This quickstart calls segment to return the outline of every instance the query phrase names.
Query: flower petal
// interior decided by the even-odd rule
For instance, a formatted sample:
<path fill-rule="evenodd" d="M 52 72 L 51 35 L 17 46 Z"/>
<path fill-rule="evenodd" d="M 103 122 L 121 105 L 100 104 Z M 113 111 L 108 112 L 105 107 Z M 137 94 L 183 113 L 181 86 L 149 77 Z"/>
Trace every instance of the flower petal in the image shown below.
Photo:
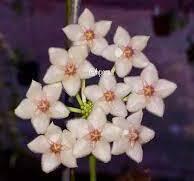
<path fill-rule="evenodd" d="M 92 45 L 90 46 L 91 50 L 92 53 L 96 55 L 100 55 L 98 56 L 102 55 L 103 50 L 108 46 L 108 45 L 107 41 L 103 38 L 96 38 L 98 39 L 94 39 Z"/>
<path fill-rule="evenodd" d="M 122 47 L 124 46 L 125 48 L 130 42 L 130 36 L 128 32 L 123 28 L 120 26 L 119 26 L 116 31 L 115 35 L 114 36 L 114 43 Z"/>
<path fill-rule="evenodd" d="M 156 68 L 153 64 L 150 64 L 142 71 L 140 77 L 141 75 L 142 81 L 143 79 L 145 83 L 149 85 L 151 85 L 157 82 L 158 80 L 158 72 Z"/>
<path fill-rule="evenodd" d="M 50 143 L 49 145 L 48 141 L 45 136 L 41 135 L 39 136 L 32 141 L 27 145 L 30 150 L 35 153 L 44 153 L 48 152 L 50 148 Z"/>
<path fill-rule="evenodd" d="M 90 10 L 86 8 L 80 16 L 78 20 L 78 24 L 82 26 L 83 28 L 88 29 L 93 29 L 94 27 L 94 25 L 95 21 L 94 16 Z"/>
<path fill-rule="evenodd" d="M 66 146 L 68 149 L 72 148 L 76 141 L 75 135 L 69 131 L 65 129 L 66 130 L 63 130 L 62 136 L 62 140 L 61 144 Z"/>
<path fill-rule="evenodd" d="M 122 117 L 126 117 L 127 115 L 127 110 L 126 106 L 122 100 L 118 99 L 114 100 L 111 104 L 111 108 L 110 113 L 115 116 Z"/>
<path fill-rule="evenodd" d="M 106 35 L 110 29 L 112 22 L 113 21 L 100 21 L 96 23 L 95 24 L 95 30 L 94 31 L 97 36 L 102 37 L 106 36 Z"/>
<path fill-rule="evenodd" d="M 72 152 L 73 152 L 71 148 L 70 150 L 63 150 L 60 155 L 61 157 L 61 161 L 63 165 L 69 168 L 73 168 L 77 167 L 77 164 L 76 159 Z"/>
<path fill-rule="evenodd" d="M 104 71 L 99 81 L 99 86 L 104 89 L 107 90 L 109 90 L 113 89 L 116 85 L 116 80 L 113 74 L 109 71 Z"/>
<path fill-rule="evenodd" d="M 39 114 L 34 117 L 33 117 L 31 121 L 34 128 L 38 134 L 44 134 L 46 132 L 50 122 L 50 118 L 45 114 L 41 113 L 42 114 Z"/>
<path fill-rule="evenodd" d="M 152 97 L 151 97 L 149 102 L 146 107 L 147 110 L 152 113 L 156 115 L 157 116 L 162 117 L 164 113 L 164 103 L 162 99 L 156 96 Z"/>
<path fill-rule="evenodd" d="M 129 157 L 138 163 L 140 163 L 142 161 L 143 157 L 143 152 L 141 144 L 140 145 L 137 141 L 135 145 L 134 146 L 134 147 L 129 146 L 129 147 L 126 153 Z"/>
<path fill-rule="evenodd" d="M 110 105 L 107 101 L 103 99 L 100 99 L 96 101 L 94 105 L 94 107 L 98 107 L 102 108 L 105 113 L 105 114 L 109 114 L 110 112 Z"/>
<path fill-rule="evenodd" d="M 97 74 L 96 71 L 96 70 L 90 62 L 86 61 L 84 61 L 80 66 L 78 69 L 78 74 L 79 74 L 81 79 L 88 79 L 95 76 Z"/>
<path fill-rule="evenodd" d="M 132 68 L 132 62 L 130 60 L 126 59 L 121 59 L 117 61 L 116 60 L 115 66 L 117 75 L 122 78 L 123 77 L 124 77 L 128 74 L 129 74 Z"/>
<path fill-rule="evenodd" d="M 39 99 L 42 95 L 42 85 L 39 83 L 33 80 L 32 81 L 30 87 L 27 92 L 26 97 L 32 100 L 37 99 Z"/>
<path fill-rule="evenodd" d="M 144 108 L 145 108 L 146 102 L 144 95 L 140 95 L 133 93 L 129 95 L 127 103 L 127 108 L 129 112 L 135 112 L 140 110 Z"/>
<path fill-rule="evenodd" d="M 133 66 L 137 68 L 144 68 L 145 67 L 150 63 L 148 59 L 143 53 L 139 52 L 137 53 L 135 53 L 132 59 Z"/>
<path fill-rule="evenodd" d="M 33 103 L 29 99 L 25 99 L 21 101 L 21 102 L 15 110 L 15 114 L 19 117 L 23 119 L 28 119 L 32 118 L 33 115 L 36 109 L 36 105 Z"/>
<path fill-rule="evenodd" d="M 125 153 L 128 147 L 128 139 L 124 137 L 120 139 L 113 142 L 112 151 L 110 152 L 114 155 L 119 155 Z"/>
<path fill-rule="evenodd" d="M 112 62 L 114 62 L 119 59 L 118 58 L 116 55 L 116 52 L 118 48 L 118 46 L 114 44 L 107 46 L 102 52 L 102 56 L 106 59 Z"/>
<path fill-rule="evenodd" d="M 92 148 L 90 142 L 84 139 L 78 139 L 74 146 L 73 153 L 73 155 L 77 158 L 79 158 L 84 157 L 90 154 L 92 150 Z"/>
<path fill-rule="evenodd" d="M 140 139 L 141 143 L 142 144 L 146 143 L 150 141 L 154 138 L 155 134 L 155 132 L 149 128 L 148 128 L 144 126 L 142 126 L 141 131 L 139 137 L 140 135 Z"/>
<path fill-rule="evenodd" d="M 168 96 L 174 92 L 177 87 L 178 86 L 174 83 L 170 81 L 163 79 L 159 79 L 159 80 L 156 85 L 155 88 L 156 93 L 161 97 L 164 98 L 168 97 Z"/>
<path fill-rule="evenodd" d="M 112 120 L 113 124 L 117 126 L 123 130 L 124 130 L 128 129 L 129 125 L 129 123 L 125 118 L 121 117 L 114 117 Z"/>
<path fill-rule="evenodd" d="M 106 141 L 111 142 L 115 141 L 115 140 L 119 139 L 119 138 L 121 135 L 121 129 L 115 125 L 114 125 L 111 123 L 107 123 L 107 125 L 106 123 L 102 132 L 102 137 L 106 139 Z"/>
<path fill-rule="evenodd" d="M 137 93 L 143 90 L 143 82 L 140 77 L 141 76 L 128 76 L 130 77 L 126 77 L 125 76 L 124 81 L 131 89 L 132 94 L 133 93 Z"/>
<path fill-rule="evenodd" d="M 55 119 L 60 119 L 68 117 L 70 112 L 69 111 L 63 103 L 59 101 L 58 101 L 54 103 L 53 103 L 50 108 L 49 110 L 51 114 L 51 117 Z"/>
<path fill-rule="evenodd" d="M 126 85 L 128 84 L 122 83 L 117 83 L 115 90 L 115 93 L 118 97 L 122 98 L 128 95 L 129 94 L 131 89 L 130 86 Z"/>
<path fill-rule="evenodd" d="M 136 50 L 142 51 L 147 45 L 148 39 L 149 41 L 149 36 L 134 36 L 133 38 L 132 36 L 131 42 L 132 48 Z"/>
<path fill-rule="evenodd" d="M 64 29 L 63 27 L 63 32 L 66 34 L 67 38 L 71 40 L 72 41 L 79 41 L 83 35 L 83 31 L 81 27 L 79 26 L 81 25 L 73 24 L 69 24 L 71 25 L 67 25 Z"/>
<path fill-rule="evenodd" d="M 76 76 L 72 76 L 66 79 L 62 82 L 65 90 L 67 94 L 71 96 L 75 96 L 78 92 L 80 88 L 81 84 L 81 81 L 78 75 L 74 75 Z"/>
<path fill-rule="evenodd" d="M 138 128 L 139 127 L 140 127 L 143 116 L 143 114 L 142 110 L 139 111 L 134 113 L 127 117 L 127 119 L 128 123 Z"/>
<path fill-rule="evenodd" d="M 111 159 L 111 155 L 110 144 L 108 142 L 104 141 L 100 141 L 96 143 L 95 148 L 92 152 L 93 155 L 100 160 L 105 163 L 109 162 Z"/>
<path fill-rule="evenodd" d="M 50 47 L 48 51 L 49 53 L 49 57 L 50 61 L 53 65 L 64 66 L 65 66 L 68 60 L 68 54 L 66 50 L 61 48 L 59 48 L 51 47 L 51 49 Z"/>
<path fill-rule="evenodd" d="M 47 85 L 43 87 L 43 91 L 46 96 L 47 100 L 51 103 L 55 102 L 60 98 L 62 90 L 62 84 L 60 83 L 54 83 L 56 84 Z"/>
<path fill-rule="evenodd" d="M 42 166 L 42 170 L 46 173 L 48 173 L 56 169 L 61 163 L 60 156 L 59 158 L 56 154 L 52 153 L 47 153 L 42 155 L 42 160 L 41 164 Z"/>
<path fill-rule="evenodd" d="M 48 84 L 50 84 L 58 82 L 63 80 L 64 78 L 64 72 L 61 68 L 57 67 L 59 66 L 51 65 L 48 69 L 43 79 L 44 82 Z"/>
<path fill-rule="evenodd" d="M 103 93 L 101 88 L 97 85 L 90 85 L 92 86 L 87 86 L 84 91 L 85 96 L 90 100 L 90 101 L 95 102 L 104 95 L 103 94 Z"/>

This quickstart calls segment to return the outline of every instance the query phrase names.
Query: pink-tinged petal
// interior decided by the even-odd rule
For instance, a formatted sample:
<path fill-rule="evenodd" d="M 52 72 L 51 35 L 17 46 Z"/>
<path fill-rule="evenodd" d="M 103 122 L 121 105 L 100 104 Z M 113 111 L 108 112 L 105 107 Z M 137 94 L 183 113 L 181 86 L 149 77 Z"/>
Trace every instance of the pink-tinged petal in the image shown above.
<path fill-rule="evenodd" d="M 130 60 L 126 59 L 119 59 L 121 60 L 117 60 L 115 64 L 116 72 L 118 76 L 122 78 L 129 74 L 132 68 L 132 62 Z"/>
<path fill-rule="evenodd" d="M 98 107 L 102 108 L 105 113 L 105 114 L 109 114 L 111 109 L 110 106 L 110 104 L 108 102 L 101 98 L 102 99 L 97 100 L 95 104 L 94 103 L 94 107 Z"/>
<path fill-rule="evenodd" d="M 55 102 L 60 98 L 62 90 L 62 84 L 60 83 L 54 83 L 56 84 L 47 85 L 43 87 L 43 92 L 45 95 L 48 101 L 51 103 Z"/>
<path fill-rule="evenodd" d="M 137 141 L 136 143 L 133 147 L 129 146 L 127 151 L 126 152 L 127 155 L 132 159 L 138 163 L 140 163 L 142 161 L 143 157 L 143 152 L 141 144 L 140 145 Z"/>
<path fill-rule="evenodd" d="M 128 147 L 128 139 L 125 137 L 123 137 L 118 140 L 113 142 L 112 151 L 110 152 L 114 155 L 119 155 L 125 153 Z"/>
<path fill-rule="evenodd" d="M 103 50 L 102 55 L 103 57 L 108 60 L 112 62 L 114 62 L 118 60 L 118 56 L 117 58 L 116 53 L 117 49 L 119 49 L 117 45 L 113 44 L 108 46 Z"/>
<path fill-rule="evenodd" d="M 71 132 L 72 132 L 73 136 L 74 134 L 76 138 L 81 138 L 87 135 L 89 131 L 88 130 L 88 123 L 85 119 L 81 119 L 81 118 L 79 119 L 73 119 L 68 121 L 66 125 L 67 129 Z"/>
<path fill-rule="evenodd" d="M 71 25 L 67 25 L 64 29 L 63 27 L 63 32 L 66 34 L 67 38 L 71 40 L 72 41 L 79 41 L 83 35 L 83 31 L 81 27 L 79 26 L 81 25 L 73 24 L 69 24 Z"/>
<path fill-rule="evenodd" d="M 65 146 L 65 149 L 69 148 L 67 149 L 69 149 L 73 147 L 73 146 L 76 142 L 76 138 L 74 134 L 69 131 L 65 129 L 66 130 L 63 130 L 62 136 L 62 140 L 61 144 Z"/>
<path fill-rule="evenodd" d="M 97 85 L 90 85 L 92 86 L 87 86 L 84 91 L 84 94 L 90 101 L 95 102 L 104 95 L 103 94 L 103 93 L 101 88 Z"/>
<path fill-rule="evenodd" d="M 94 54 L 99 56 L 102 55 L 103 50 L 108 46 L 108 45 L 107 41 L 103 38 L 96 38 L 98 39 L 94 39 L 90 47 L 91 48 L 91 52 Z"/>
<path fill-rule="evenodd" d="M 73 155 L 77 158 L 81 158 L 86 156 L 90 154 L 92 150 L 92 146 L 90 142 L 88 141 L 90 140 L 82 139 L 78 139 L 74 146 L 73 151 Z"/>
<path fill-rule="evenodd" d="M 37 99 L 39 99 L 42 95 L 42 85 L 39 83 L 33 80 L 32 81 L 30 87 L 27 92 L 26 97 L 32 100 Z"/>
<path fill-rule="evenodd" d="M 15 110 L 15 114 L 19 117 L 23 119 L 31 119 L 34 114 L 36 109 L 36 105 L 31 101 L 29 99 L 25 99 L 21 101 L 21 102 Z"/>
<path fill-rule="evenodd" d="M 30 150 L 35 153 L 45 153 L 49 151 L 50 147 L 50 145 L 48 141 L 45 136 L 41 135 L 39 136 L 32 141 L 27 145 Z"/>
<path fill-rule="evenodd" d="M 95 21 L 94 16 L 90 10 L 86 8 L 80 16 L 78 20 L 78 24 L 80 25 L 85 29 L 92 29 L 92 30 L 94 29 Z"/>
<path fill-rule="evenodd" d="M 95 76 L 97 74 L 96 70 L 93 66 L 89 61 L 84 61 L 80 66 L 78 69 L 78 73 L 81 79 L 88 79 Z"/>
<path fill-rule="evenodd" d="M 92 153 L 96 158 L 105 163 L 109 162 L 111 159 L 111 155 L 110 144 L 108 142 L 104 141 L 100 141 L 98 142 L 97 142 L 93 151 L 92 152 Z"/>
<path fill-rule="evenodd" d="M 129 95 L 127 103 L 127 108 L 129 112 L 135 112 L 140 110 L 144 108 L 145 108 L 146 103 L 146 99 L 145 99 L 144 95 L 141 95 L 133 93 Z"/>
<path fill-rule="evenodd" d="M 128 95 L 129 94 L 131 89 L 130 86 L 124 83 L 117 83 L 115 90 L 115 93 L 118 97 L 122 98 Z"/>
<path fill-rule="evenodd" d="M 50 116 L 55 119 L 60 119 L 68 117 L 70 112 L 69 111 L 63 103 L 59 101 L 58 101 L 54 103 L 53 103 L 50 108 L 49 111 L 51 115 Z"/>
<path fill-rule="evenodd" d="M 94 31 L 97 36 L 102 37 L 106 36 L 110 29 L 112 22 L 113 21 L 100 21 L 96 23 L 95 22 L 95 27 Z"/>
<path fill-rule="evenodd" d="M 157 94 L 158 95 L 163 98 L 165 98 L 172 94 L 175 90 L 176 90 L 177 86 L 176 84 L 170 81 L 163 79 L 159 79 L 159 80 L 156 85 L 155 88 L 155 90 Z"/>
<path fill-rule="evenodd" d="M 105 125 L 102 132 L 102 137 L 105 138 L 106 141 L 111 142 L 112 142 L 119 139 L 121 135 L 121 129 L 115 125 L 111 123 L 109 123 L 105 124 Z"/>
<path fill-rule="evenodd" d="M 46 173 L 47 173 L 51 172 L 57 168 L 61 163 L 60 157 L 56 154 L 52 153 L 45 153 L 47 154 L 43 154 L 42 157 L 41 166 L 42 164 L 42 170 Z"/>
<path fill-rule="evenodd" d="M 113 124 L 117 126 L 123 130 L 124 130 L 128 129 L 129 125 L 129 123 L 125 118 L 121 117 L 114 117 L 112 120 Z"/>
<path fill-rule="evenodd" d="M 141 75 L 140 75 L 145 84 L 151 85 L 157 82 L 158 80 L 158 72 L 156 68 L 153 64 L 149 64 L 142 72 Z"/>
<path fill-rule="evenodd" d="M 105 125 L 107 121 L 105 112 L 100 108 L 99 107 L 95 107 L 91 113 L 90 114 L 88 118 L 89 122 L 91 123 L 94 128 L 101 128 Z"/>
<path fill-rule="evenodd" d="M 134 93 L 140 93 L 143 89 L 143 82 L 140 77 L 141 76 L 128 76 L 130 77 L 126 77 L 125 76 L 124 81 L 131 89 L 131 92 Z"/>
<path fill-rule="evenodd" d="M 130 36 L 128 32 L 123 28 L 120 26 L 119 26 L 116 31 L 115 35 L 114 36 L 114 43 L 122 47 L 124 46 L 125 48 L 130 42 Z"/>
<path fill-rule="evenodd" d="M 104 71 L 99 81 L 99 86 L 104 90 L 110 90 L 114 88 L 115 88 L 116 84 L 116 80 L 114 75 L 109 71 Z"/>
<path fill-rule="evenodd" d="M 136 50 L 142 51 L 147 45 L 148 39 L 149 41 L 149 36 L 134 36 L 133 38 L 132 36 L 131 42 L 132 48 Z"/>
<path fill-rule="evenodd" d="M 71 60 L 75 61 L 76 65 L 78 65 L 82 64 L 84 60 L 85 60 L 88 55 L 88 50 L 87 46 L 81 45 L 83 46 L 75 46 L 71 47 L 68 51 L 69 57 Z"/>
<path fill-rule="evenodd" d="M 155 96 L 153 97 L 151 97 L 147 105 L 146 104 L 146 109 L 150 112 L 157 116 L 162 117 L 164 113 L 164 110 L 165 106 L 162 98 Z"/>
<path fill-rule="evenodd" d="M 139 111 L 134 113 L 127 117 L 127 122 L 128 120 L 129 125 L 132 125 L 138 128 L 140 127 L 143 116 L 143 114 L 142 110 Z"/>
<path fill-rule="evenodd" d="M 34 128 L 38 134 L 44 134 L 46 132 L 50 122 L 50 118 L 45 114 L 41 113 L 42 114 L 39 114 L 33 117 L 31 121 Z"/>
<path fill-rule="evenodd" d="M 140 135 L 140 140 L 141 144 L 142 144 L 146 143 L 150 141 L 154 138 L 155 134 L 155 132 L 149 128 L 148 128 L 144 126 L 143 127 L 142 125 L 140 134 L 139 137 Z"/>
<path fill-rule="evenodd" d="M 133 66 L 137 68 L 145 68 L 150 63 L 148 59 L 143 53 L 139 52 L 135 53 L 132 59 Z"/>
<path fill-rule="evenodd" d="M 73 76 L 71 76 L 65 79 L 62 83 L 67 94 L 71 96 L 75 96 L 78 92 L 81 86 L 81 81 L 79 76 L 77 75 Z"/>
<path fill-rule="evenodd" d="M 60 67 L 53 65 L 51 65 L 48 69 L 43 79 L 44 82 L 48 84 L 50 84 L 62 81 L 63 79 L 64 81 L 64 72 Z"/>
<path fill-rule="evenodd" d="M 45 135 L 50 142 L 53 143 L 61 143 L 62 137 L 62 131 L 60 127 L 55 125 L 56 124 L 51 123 L 49 126 Z"/>
<path fill-rule="evenodd" d="M 61 161 L 63 165 L 69 168 L 73 168 L 77 167 L 77 164 L 76 159 L 72 152 L 74 151 L 71 149 L 69 150 L 63 150 L 60 155 L 61 157 Z"/>
<path fill-rule="evenodd" d="M 59 48 L 51 47 L 51 49 L 50 47 L 48 51 L 49 53 L 49 57 L 50 61 L 53 65 L 64 66 L 65 66 L 68 60 L 68 54 L 66 50 L 61 48 Z"/>
<path fill-rule="evenodd" d="M 110 113 L 115 116 L 122 117 L 126 117 L 127 115 L 127 110 L 126 106 L 122 100 L 118 99 L 114 100 L 111 104 L 111 108 Z"/>

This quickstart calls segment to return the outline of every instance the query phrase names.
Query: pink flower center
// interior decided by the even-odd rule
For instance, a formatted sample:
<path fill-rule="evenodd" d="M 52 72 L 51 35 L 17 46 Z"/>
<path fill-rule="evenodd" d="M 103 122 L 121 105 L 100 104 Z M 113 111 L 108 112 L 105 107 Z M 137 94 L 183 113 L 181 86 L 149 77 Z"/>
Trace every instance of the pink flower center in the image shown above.
<path fill-rule="evenodd" d="M 50 104 L 48 100 L 44 99 L 40 101 L 37 106 L 38 110 L 39 110 L 44 113 L 47 112 L 50 106 Z"/>
<path fill-rule="evenodd" d="M 86 40 L 88 41 L 92 41 L 95 37 L 95 35 L 94 31 L 90 30 L 86 30 L 88 31 L 85 31 L 84 35 Z"/>
<path fill-rule="evenodd" d="M 143 90 L 145 96 L 149 97 L 153 96 L 153 95 L 155 91 L 153 86 L 149 85 L 148 85 L 144 87 Z"/>
<path fill-rule="evenodd" d="M 114 100 L 115 99 L 115 95 L 113 91 L 108 91 L 104 93 L 105 100 L 108 102 L 110 102 Z"/>
<path fill-rule="evenodd" d="M 97 129 L 92 130 L 89 134 L 89 137 L 91 141 L 92 142 L 96 142 L 100 140 L 101 138 L 101 132 Z"/>
<path fill-rule="evenodd" d="M 51 152 L 56 154 L 61 152 L 62 146 L 61 144 L 53 143 L 50 147 Z"/>
<path fill-rule="evenodd" d="M 134 146 L 135 142 L 139 140 L 139 134 L 138 130 L 137 130 L 133 128 L 129 130 L 128 138 L 131 145 L 132 146 Z"/>
<path fill-rule="evenodd" d="M 66 65 L 65 68 L 65 75 L 71 76 L 75 74 L 77 70 L 76 66 L 74 65 L 76 64 L 70 63 Z"/>
<path fill-rule="evenodd" d="M 128 59 L 129 59 L 133 56 L 134 52 L 132 48 L 128 47 L 125 47 L 123 53 L 124 57 Z"/>

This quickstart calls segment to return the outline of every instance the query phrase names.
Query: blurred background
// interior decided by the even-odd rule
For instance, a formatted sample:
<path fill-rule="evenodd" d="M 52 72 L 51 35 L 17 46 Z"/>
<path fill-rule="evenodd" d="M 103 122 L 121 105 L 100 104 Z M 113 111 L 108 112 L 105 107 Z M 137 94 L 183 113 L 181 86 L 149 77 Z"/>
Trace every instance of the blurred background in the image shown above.
<path fill-rule="evenodd" d="M 105 19 L 114 21 L 110 32 L 106 38 L 112 43 L 112 38 L 118 25 L 120 25 L 127 29 L 132 36 L 142 34 L 151 36 L 148 46 L 144 52 L 148 57 L 157 67 L 160 73 L 160 77 L 168 79 L 177 83 L 178 87 L 175 93 L 166 99 L 166 111 L 163 118 L 158 118 L 148 113 L 145 114 L 143 124 L 150 127 L 156 131 L 156 136 L 154 140 L 148 144 L 144 145 L 144 158 L 142 164 L 137 164 L 126 156 L 121 156 L 113 157 L 111 162 L 107 164 L 97 162 L 98 180 L 123 181 L 194 181 L 194 84 L 194 0 L 188 0 L 82 0 L 81 5 L 81 11 L 86 7 L 93 12 L 97 20 Z M 46 175 L 41 170 L 40 156 L 32 153 L 27 149 L 26 144 L 37 136 L 29 120 L 20 120 L 13 114 L 13 110 L 23 98 L 30 84 L 32 79 L 42 82 L 42 79 L 49 65 L 48 52 L 48 48 L 52 46 L 59 47 L 67 47 L 67 40 L 61 29 L 67 24 L 67 4 L 66 0 L 0 0 L 0 181 L 13 181 L 11 180 L 30 181 L 38 180 L 45 181 L 68 181 L 67 177 L 69 170 L 62 167 L 50 174 Z M 76 171 L 76 176 L 77 180 L 89 181 L 88 166 L 87 159 L 79 159 L 79 167 Z M 99 69 L 104 69 L 111 68 L 112 64 L 99 57 L 91 56 L 88 59 Z M 65 120 L 59 120 L 54 122 L 65 128 Z M 65 94 L 62 99 L 73 103 Z M 92 83 L 97 82 L 96 77 L 89 82 Z M 140 73 L 136 69 L 132 74 Z"/>

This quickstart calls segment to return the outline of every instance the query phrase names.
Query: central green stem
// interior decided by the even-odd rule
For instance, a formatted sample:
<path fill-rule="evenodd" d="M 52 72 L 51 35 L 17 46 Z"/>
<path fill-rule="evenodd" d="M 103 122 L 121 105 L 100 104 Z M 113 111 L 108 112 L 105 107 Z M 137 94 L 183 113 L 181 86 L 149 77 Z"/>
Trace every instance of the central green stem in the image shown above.
<path fill-rule="evenodd" d="M 89 156 L 89 160 L 90 174 L 90 181 L 96 181 L 96 158 L 92 155 Z"/>

